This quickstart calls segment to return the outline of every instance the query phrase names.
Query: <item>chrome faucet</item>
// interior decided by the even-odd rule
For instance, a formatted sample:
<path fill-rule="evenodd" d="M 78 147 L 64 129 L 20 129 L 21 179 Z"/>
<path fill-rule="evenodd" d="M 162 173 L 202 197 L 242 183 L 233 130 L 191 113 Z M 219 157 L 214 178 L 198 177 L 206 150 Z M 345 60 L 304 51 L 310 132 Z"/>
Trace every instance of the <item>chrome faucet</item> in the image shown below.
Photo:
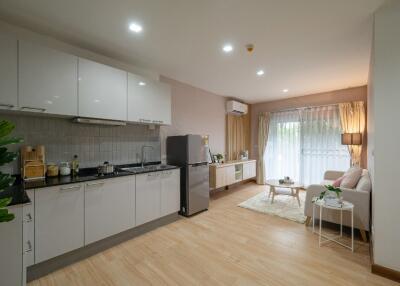
<path fill-rule="evenodd" d="M 145 160 L 146 162 L 145 157 L 145 148 L 155 149 L 152 146 L 144 145 L 141 148 L 141 165 L 142 169 L 144 166 Z"/>

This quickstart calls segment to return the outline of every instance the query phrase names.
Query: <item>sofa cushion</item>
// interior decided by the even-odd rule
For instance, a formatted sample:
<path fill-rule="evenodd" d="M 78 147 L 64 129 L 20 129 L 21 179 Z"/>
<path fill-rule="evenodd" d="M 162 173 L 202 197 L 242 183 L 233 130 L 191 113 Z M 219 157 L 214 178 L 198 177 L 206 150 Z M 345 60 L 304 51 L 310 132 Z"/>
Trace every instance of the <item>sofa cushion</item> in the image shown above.
<path fill-rule="evenodd" d="M 346 188 L 351 189 L 355 188 L 357 184 L 360 179 L 362 174 L 362 170 L 361 168 L 357 166 L 353 166 L 343 175 L 343 179 L 340 185 L 341 188 Z"/>
<path fill-rule="evenodd" d="M 365 191 L 370 192 L 372 188 L 372 184 L 370 176 L 368 170 L 364 169 L 363 171 L 362 169 L 362 174 L 360 179 L 358 183 L 357 182 L 356 190 L 359 191 Z"/>
<path fill-rule="evenodd" d="M 324 186 L 327 185 L 332 185 L 334 181 L 332 180 L 323 180 L 320 184 Z"/>
<path fill-rule="evenodd" d="M 333 186 L 337 188 L 340 187 L 342 180 L 343 182 L 344 176 L 342 176 L 340 177 L 333 182 L 332 185 Z"/>

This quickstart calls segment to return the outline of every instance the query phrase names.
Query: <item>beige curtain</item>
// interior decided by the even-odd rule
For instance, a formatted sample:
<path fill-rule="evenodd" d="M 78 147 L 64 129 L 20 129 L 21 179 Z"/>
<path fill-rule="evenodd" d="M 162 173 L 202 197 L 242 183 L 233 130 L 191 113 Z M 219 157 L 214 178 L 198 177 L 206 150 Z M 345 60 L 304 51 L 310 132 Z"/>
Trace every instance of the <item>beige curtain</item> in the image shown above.
<path fill-rule="evenodd" d="M 258 123 L 258 147 L 257 170 L 257 183 L 260 184 L 265 184 L 266 173 L 264 161 L 264 156 L 266 149 L 268 139 L 269 127 L 270 114 L 267 112 L 263 113 L 259 113 Z"/>
<path fill-rule="evenodd" d="M 339 103 L 339 109 L 341 122 L 342 132 L 345 133 L 362 133 L 364 138 L 365 126 L 366 122 L 365 105 L 363 101 L 357 101 L 359 102 Z M 348 146 L 352 161 L 352 165 L 360 165 L 361 159 L 362 149 L 362 145 L 350 145 Z"/>
<path fill-rule="evenodd" d="M 226 160 L 236 160 L 240 158 L 240 152 L 250 149 L 250 111 L 245 115 L 240 116 L 236 115 L 228 114 L 226 118 L 226 126 L 227 124 L 226 133 L 226 148 L 227 156 Z"/>

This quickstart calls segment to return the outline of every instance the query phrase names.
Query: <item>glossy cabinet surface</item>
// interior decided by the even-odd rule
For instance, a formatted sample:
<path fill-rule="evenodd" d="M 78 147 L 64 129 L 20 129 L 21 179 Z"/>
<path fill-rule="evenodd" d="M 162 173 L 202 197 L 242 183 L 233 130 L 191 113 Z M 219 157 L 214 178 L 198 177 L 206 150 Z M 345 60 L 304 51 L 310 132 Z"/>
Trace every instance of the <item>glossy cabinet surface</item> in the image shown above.
<path fill-rule="evenodd" d="M 23 206 L 23 244 L 24 266 L 27 267 L 32 265 L 35 263 L 34 259 L 34 255 L 35 250 L 34 245 L 34 228 L 35 224 L 34 215 L 34 190 L 27 190 L 27 194 L 31 201 L 32 202 Z"/>
<path fill-rule="evenodd" d="M 163 124 L 167 125 L 171 124 L 171 90 L 169 85 L 156 81 L 151 80 L 134 74 L 128 73 L 128 121 L 156 124 Z"/>
<path fill-rule="evenodd" d="M 18 77 L 19 85 L 19 109 L 23 111 L 38 112 L 53 114 L 75 116 L 77 115 L 78 100 L 77 87 L 77 57 L 66 53 L 32 43 L 23 41 L 19 41 L 19 73 Z"/>
<path fill-rule="evenodd" d="M 45 188 L 35 190 L 35 263 L 41 262 L 84 246 L 84 188 L 83 184 L 73 184 L 68 185 Z"/>
<path fill-rule="evenodd" d="M 173 213 L 177 213 L 180 209 L 180 169 L 174 169 L 176 170 L 163 171 L 160 176 L 161 178 L 161 216 L 165 216 Z"/>
<path fill-rule="evenodd" d="M 151 172 L 153 173 L 142 174 L 136 175 L 136 225 L 140 225 L 151 221 L 159 218 L 161 214 L 161 187 L 160 172 Z"/>
<path fill-rule="evenodd" d="M 108 66 L 85 59 L 79 57 L 78 74 L 79 112 L 79 116 L 85 117 L 127 121 L 127 72 Z"/>
<path fill-rule="evenodd" d="M 9 222 L 4 222 L 0 223 L 0 285 L 3 286 L 25 285 L 23 282 L 24 273 L 23 268 L 23 256 L 22 245 L 23 237 L 22 220 L 23 214 L 22 205 L 12 206 L 8 207 L 9 212 L 14 214 L 15 218 Z"/>
<path fill-rule="evenodd" d="M 249 161 L 251 162 L 244 163 L 243 166 L 243 180 L 249 179 L 255 177 L 256 175 L 256 161 Z"/>
<path fill-rule="evenodd" d="M 17 39 L 11 36 L 1 33 L 0 36 L 0 102 L 0 109 L 10 109 L 15 108 L 18 104 L 18 73 L 17 75 L 18 68 L 18 43 Z"/>
<path fill-rule="evenodd" d="M 135 176 L 128 176 L 119 178 L 95 181 L 85 183 L 85 245 L 105 238 L 129 229 L 135 227 Z"/>

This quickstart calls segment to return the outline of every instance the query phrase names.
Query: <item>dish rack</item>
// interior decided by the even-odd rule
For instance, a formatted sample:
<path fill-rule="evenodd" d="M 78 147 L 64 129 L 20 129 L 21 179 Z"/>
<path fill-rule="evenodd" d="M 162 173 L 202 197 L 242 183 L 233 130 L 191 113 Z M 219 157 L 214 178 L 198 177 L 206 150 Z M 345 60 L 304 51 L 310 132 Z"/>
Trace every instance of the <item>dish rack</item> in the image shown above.
<path fill-rule="evenodd" d="M 40 180 L 45 178 L 46 171 L 45 158 L 45 148 L 42 144 L 34 147 L 30 146 L 25 146 L 21 147 L 21 158 L 22 178 L 25 180 Z"/>

